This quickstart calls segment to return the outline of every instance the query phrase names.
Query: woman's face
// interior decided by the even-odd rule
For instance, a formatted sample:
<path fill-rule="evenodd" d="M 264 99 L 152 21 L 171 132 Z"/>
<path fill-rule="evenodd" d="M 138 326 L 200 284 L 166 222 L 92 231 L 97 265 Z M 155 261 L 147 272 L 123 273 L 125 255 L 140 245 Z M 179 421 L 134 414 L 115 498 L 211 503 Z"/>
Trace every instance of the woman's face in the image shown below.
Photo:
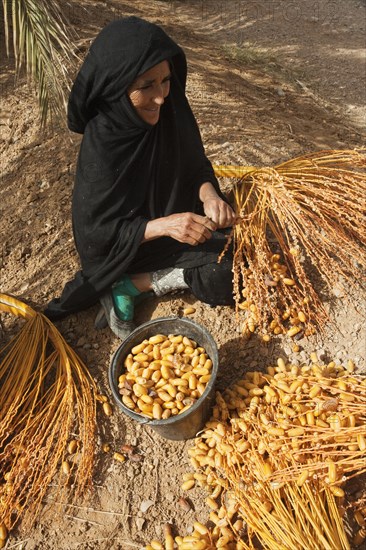
<path fill-rule="evenodd" d="M 160 108 L 170 91 L 170 85 L 171 73 L 168 61 L 163 61 L 139 76 L 127 90 L 128 96 L 141 119 L 150 124 L 154 125 L 158 122 L 160 114 Z"/>

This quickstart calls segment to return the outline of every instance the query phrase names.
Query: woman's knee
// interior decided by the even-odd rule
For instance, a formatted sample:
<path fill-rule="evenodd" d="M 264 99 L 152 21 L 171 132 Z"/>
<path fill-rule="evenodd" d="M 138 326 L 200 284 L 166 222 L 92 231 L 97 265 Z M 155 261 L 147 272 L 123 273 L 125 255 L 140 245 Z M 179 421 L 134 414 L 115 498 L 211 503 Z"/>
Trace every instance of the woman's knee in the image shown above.
<path fill-rule="evenodd" d="M 194 295 L 201 301 L 213 305 L 234 305 L 233 288 L 232 262 L 228 261 L 210 264 L 193 268 L 188 268 L 184 270 L 184 274 L 185 280 Z"/>

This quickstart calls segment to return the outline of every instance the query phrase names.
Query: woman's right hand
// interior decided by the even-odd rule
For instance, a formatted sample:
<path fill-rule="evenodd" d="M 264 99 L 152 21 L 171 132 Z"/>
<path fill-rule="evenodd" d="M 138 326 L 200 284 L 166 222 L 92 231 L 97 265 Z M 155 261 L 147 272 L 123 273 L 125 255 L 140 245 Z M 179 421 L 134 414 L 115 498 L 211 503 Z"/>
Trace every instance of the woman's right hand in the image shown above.
<path fill-rule="evenodd" d="M 206 217 L 190 212 L 172 214 L 168 216 L 149 221 L 147 224 L 144 237 L 144 242 L 164 236 L 168 236 L 180 242 L 195 246 L 211 238 L 212 232 L 217 229 L 217 225 Z"/>

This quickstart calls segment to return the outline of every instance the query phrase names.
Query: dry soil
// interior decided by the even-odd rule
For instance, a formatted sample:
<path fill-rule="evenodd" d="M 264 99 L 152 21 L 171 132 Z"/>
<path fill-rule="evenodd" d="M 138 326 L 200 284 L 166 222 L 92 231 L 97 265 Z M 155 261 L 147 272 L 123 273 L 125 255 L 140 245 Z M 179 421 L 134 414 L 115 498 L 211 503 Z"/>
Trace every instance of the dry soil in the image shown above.
<path fill-rule="evenodd" d="M 234 1 L 103 1 L 82 0 L 65 4 L 72 24 L 79 34 L 81 51 L 85 52 L 90 42 L 107 22 L 124 15 L 136 14 L 159 24 L 186 50 L 189 66 L 188 95 L 200 126 L 208 157 L 215 163 L 269 166 L 304 153 L 329 148 L 350 148 L 360 146 L 365 137 L 365 2 L 360 0 Z M 70 220 L 70 203 L 79 139 L 61 127 L 40 133 L 36 102 L 28 85 L 21 79 L 15 88 L 12 60 L 2 57 L 2 88 L 0 216 L 0 276 L 2 292 L 16 295 L 38 309 L 59 293 L 78 267 Z M 192 443 L 167 441 L 148 428 L 135 424 L 115 408 L 111 420 L 99 414 L 99 442 L 109 442 L 115 451 L 126 443 L 135 446 L 142 459 L 138 462 L 118 463 L 108 454 L 98 453 L 91 499 L 55 512 L 46 501 L 43 513 L 32 530 L 14 529 L 5 547 L 29 550 L 126 550 L 143 547 L 150 539 L 161 537 L 161 525 L 170 521 L 178 533 L 188 533 L 195 519 L 207 521 L 203 489 L 195 488 L 188 495 L 193 508 L 187 514 L 178 507 L 182 474 L 191 469 L 187 452 Z M 188 292 L 148 302 L 137 310 L 137 322 L 168 315 L 181 315 L 185 306 L 192 305 L 197 309 L 192 318 L 206 327 L 218 342 L 220 362 L 219 388 L 249 369 L 262 369 L 280 356 L 307 363 L 310 351 L 320 350 L 320 356 L 341 362 L 352 356 L 361 372 L 365 370 L 365 303 L 363 294 L 355 292 L 350 303 L 338 290 L 324 298 L 333 323 L 322 337 L 316 335 L 300 341 L 301 351 L 295 355 L 286 337 L 277 337 L 265 346 L 255 334 L 248 342 L 241 334 L 232 309 L 225 307 L 211 308 L 199 302 Z M 103 392 L 109 395 L 107 373 L 111 358 L 120 342 L 108 329 L 96 331 L 93 324 L 98 307 L 94 307 L 57 323 L 58 328 L 88 366 Z M 3 316 L 3 340 L 8 340 L 16 328 L 11 318 Z"/>

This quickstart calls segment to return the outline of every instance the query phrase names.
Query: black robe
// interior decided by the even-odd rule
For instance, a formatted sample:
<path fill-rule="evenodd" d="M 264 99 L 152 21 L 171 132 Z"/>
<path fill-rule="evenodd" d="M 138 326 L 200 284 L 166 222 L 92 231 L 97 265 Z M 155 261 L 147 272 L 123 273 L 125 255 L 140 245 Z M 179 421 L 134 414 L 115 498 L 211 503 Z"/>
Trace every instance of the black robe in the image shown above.
<path fill-rule="evenodd" d="M 179 212 L 194 212 L 202 214 L 202 204 L 199 199 L 199 188 L 203 182 L 211 182 L 223 199 L 211 164 L 205 154 L 197 124 L 185 94 L 187 67 L 184 52 L 160 27 L 136 17 L 129 17 L 111 23 L 101 31 L 93 43 L 73 85 L 68 104 L 68 125 L 71 130 L 83 134 L 77 165 L 72 208 L 74 238 L 82 268 L 65 287 L 61 297 L 50 302 L 45 312 L 50 319 L 58 319 L 94 304 L 105 291 L 125 273 L 141 273 L 174 266 L 190 268 L 216 261 L 224 243 L 221 234 L 196 248 L 165 237 L 142 243 L 147 221 Z M 170 93 L 161 107 L 159 122 L 152 126 L 141 119 L 128 99 L 127 90 L 136 77 L 164 60 L 169 62 L 172 74 Z"/>

